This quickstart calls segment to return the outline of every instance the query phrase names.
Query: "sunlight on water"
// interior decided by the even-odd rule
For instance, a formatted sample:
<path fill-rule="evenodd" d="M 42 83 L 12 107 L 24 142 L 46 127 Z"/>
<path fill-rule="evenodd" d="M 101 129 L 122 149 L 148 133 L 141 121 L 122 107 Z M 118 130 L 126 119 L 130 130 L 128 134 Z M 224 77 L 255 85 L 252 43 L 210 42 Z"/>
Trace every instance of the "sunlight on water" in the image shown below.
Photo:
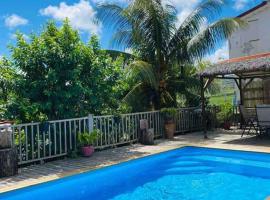
<path fill-rule="evenodd" d="M 156 181 L 147 183 L 142 186 L 138 187 L 132 191 L 117 196 L 111 199 L 114 200 L 128 200 L 132 199 L 141 200 L 202 200 L 208 200 L 212 199 L 221 200 L 263 200 L 270 195 L 270 180 L 258 178 L 251 178 L 243 176 L 226 173 L 211 173 L 209 174 L 205 174 L 175 175 L 165 176 L 160 178 Z"/>

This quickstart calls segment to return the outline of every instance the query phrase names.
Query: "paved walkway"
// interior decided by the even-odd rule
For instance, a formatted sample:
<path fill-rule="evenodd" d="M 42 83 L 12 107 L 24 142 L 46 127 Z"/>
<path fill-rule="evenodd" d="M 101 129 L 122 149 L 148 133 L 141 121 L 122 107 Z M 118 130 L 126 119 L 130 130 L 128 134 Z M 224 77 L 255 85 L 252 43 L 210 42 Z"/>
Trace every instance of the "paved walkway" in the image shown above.
<path fill-rule="evenodd" d="M 0 193 L 36 184 L 56 179 L 73 174 L 85 172 L 85 171 L 111 165 L 114 164 L 132 159 L 173 149 L 185 146 L 196 146 L 242 150 L 265 152 L 270 152 L 270 139 L 268 138 L 259 139 L 251 136 L 247 136 L 240 138 L 240 131 L 227 131 L 217 130 L 217 131 L 209 133 L 209 140 L 204 140 L 201 132 L 178 136 L 173 140 L 157 140 L 156 145 L 150 146 L 145 146 L 138 144 L 110 149 L 94 153 L 93 157 L 87 158 L 66 159 L 49 162 L 42 165 L 33 165 L 21 168 L 18 175 L 12 177 L 0 179 Z"/>

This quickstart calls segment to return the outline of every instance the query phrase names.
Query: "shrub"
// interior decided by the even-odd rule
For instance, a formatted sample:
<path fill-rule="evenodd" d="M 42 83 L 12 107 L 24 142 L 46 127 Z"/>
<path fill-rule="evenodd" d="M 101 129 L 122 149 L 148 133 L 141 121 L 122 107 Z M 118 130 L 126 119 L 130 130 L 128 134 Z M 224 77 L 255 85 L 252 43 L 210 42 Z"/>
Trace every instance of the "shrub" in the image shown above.
<path fill-rule="evenodd" d="M 228 103 L 221 104 L 220 106 L 220 110 L 217 114 L 217 119 L 220 124 L 223 124 L 227 122 L 230 122 L 233 114 L 233 108 L 232 104 L 227 102 Z"/>
<path fill-rule="evenodd" d="M 98 139 L 101 135 L 101 134 L 100 130 L 96 129 L 93 130 L 93 131 L 89 133 L 90 132 L 79 133 L 78 136 L 78 141 L 81 147 L 82 146 L 89 146 L 94 145 L 94 144 Z"/>
<path fill-rule="evenodd" d="M 165 121 L 170 121 L 174 119 L 177 113 L 177 109 L 173 108 L 163 108 L 162 110 L 161 108 L 161 113 L 164 118 Z"/>

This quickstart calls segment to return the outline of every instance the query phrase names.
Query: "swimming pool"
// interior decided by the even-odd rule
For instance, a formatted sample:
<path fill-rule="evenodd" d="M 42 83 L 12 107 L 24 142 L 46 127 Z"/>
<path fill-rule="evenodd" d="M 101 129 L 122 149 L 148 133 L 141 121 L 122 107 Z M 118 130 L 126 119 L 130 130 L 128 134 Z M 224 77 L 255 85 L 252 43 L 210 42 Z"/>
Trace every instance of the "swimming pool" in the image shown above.
<path fill-rule="evenodd" d="M 0 199 L 13 200 L 43 200 L 47 199 L 54 200 L 103 200 L 107 199 L 118 200 L 128 200 L 132 199 L 137 200 L 191 200 L 195 199 L 206 200 L 214 199 L 221 200 L 235 199 L 240 200 L 262 200 L 270 196 L 270 154 L 247 152 L 194 147 L 185 147 L 178 149 L 126 162 L 116 165 L 64 178 L 58 180 L 5 193 L 0 194 Z"/>

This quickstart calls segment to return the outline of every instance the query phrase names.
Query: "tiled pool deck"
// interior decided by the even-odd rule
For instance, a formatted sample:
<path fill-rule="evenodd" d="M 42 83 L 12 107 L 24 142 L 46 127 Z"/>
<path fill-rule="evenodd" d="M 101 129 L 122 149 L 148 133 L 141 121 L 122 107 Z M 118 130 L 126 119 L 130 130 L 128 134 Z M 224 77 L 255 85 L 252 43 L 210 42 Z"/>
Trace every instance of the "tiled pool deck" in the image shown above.
<path fill-rule="evenodd" d="M 93 169 L 114 164 L 136 158 L 169 150 L 185 146 L 197 146 L 230 149 L 264 152 L 270 153 L 270 138 L 256 138 L 249 136 L 240 137 L 240 131 L 227 131 L 217 130 L 209 133 L 209 140 L 204 140 L 201 132 L 178 136 L 173 140 L 157 140 L 156 145 L 150 146 L 145 146 L 138 144 L 136 144 L 129 146 L 120 147 L 97 152 L 91 158 L 84 158 L 66 159 L 49 162 L 41 165 L 33 165 L 21 168 L 18 175 L 12 177 L 0 179 L 0 193 L 48 181 L 60 178 L 66 176 L 87 171 Z"/>

